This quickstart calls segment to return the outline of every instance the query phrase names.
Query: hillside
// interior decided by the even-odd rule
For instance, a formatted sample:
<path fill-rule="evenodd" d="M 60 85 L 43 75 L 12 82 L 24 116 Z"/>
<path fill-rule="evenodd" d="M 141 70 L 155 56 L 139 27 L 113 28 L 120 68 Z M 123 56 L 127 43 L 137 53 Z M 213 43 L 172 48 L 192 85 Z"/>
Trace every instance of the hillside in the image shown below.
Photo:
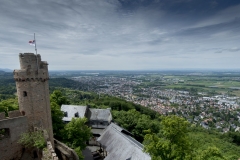
<path fill-rule="evenodd" d="M 111 108 L 114 120 L 116 122 L 121 126 L 133 133 L 134 137 L 139 141 L 144 143 L 145 136 L 150 133 L 144 130 L 151 130 L 151 134 L 161 135 L 161 123 L 162 119 L 158 113 L 140 105 L 135 104 L 119 98 L 113 97 L 106 95 L 100 95 L 93 93 L 77 90 L 80 88 L 84 88 L 83 84 L 67 79 L 63 78 L 59 78 L 50 80 L 50 84 L 51 92 L 56 89 L 60 90 L 70 103 L 71 104 L 79 104 L 86 105 L 90 106 L 94 108 Z M 201 128 L 197 126 L 192 125 L 189 126 L 187 134 L 189 139 L 194 147 L 194 154 L 199 153 L 203 154 L 210 147 L 214 147 L 218 150 L 221 155 L 227 159 L 236 159 L 240 157 L 240 133 L 235 133 L 221 134 L 214 130 L 208 130 Z M 2 78 L 0 81 L 1 93 L 0 110 L 3 110 L 3 106 L 14 104 L 14 107 L 8 106 L 9 110 L 16 109 L 16 102 L 8 98 L 14 98 L 16 90 L 14 80 L 12 79 Z"/>
<path fill-rule="evenodd" d="M 8 72 L 12 72 L 13 70 L 6 68 L 0 68 L 0 73 L 1 71 Z"/>

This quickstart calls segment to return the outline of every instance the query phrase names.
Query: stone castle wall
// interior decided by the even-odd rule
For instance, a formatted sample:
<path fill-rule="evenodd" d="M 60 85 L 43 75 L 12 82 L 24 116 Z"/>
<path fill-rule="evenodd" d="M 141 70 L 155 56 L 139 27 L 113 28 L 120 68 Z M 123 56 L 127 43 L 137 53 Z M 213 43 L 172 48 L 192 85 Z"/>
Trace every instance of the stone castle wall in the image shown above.
<path fill-rule="evenodd" d="M 66 159 L 79 160 L 79 159 L 75 151 L 68 147 L 64 144 L 56 140 L 54 144 L 52 125 L 50 102 L 49 90 L 49 86 L 48 82 L 49 78 L 48 70 L 48 66 L 47 62 L 41 60 L 41 56 L 30 53 L 19 54 L 20 64 L 20 69 L 13 72 L 16 83 L 19 107 L 19 110 L 7 112 L 9 117 L 5 117 L 5 113 L 0 113 L 0 160 L 25 160 L 29 160 L 33 159 L 31 153 L 28 153 L 18 142 L 21 134 L 30 131 L 31 129 L 35 130 L 36 129 L 44 130 L 44 137 L 46 137 L 47 144 L 47 148 L 43 151 L 43 155 L 42 159 L 59 160 L 53 148 L 56 148 L 61 157 Z M 53 146 L 56 144 L 56 147 Z"/>
<path fill-rule="evenodd" d="M 55 154 L 55 150 L 52 146 L 51 142 L 49 141 L 47 141 L 47 147 L 44 151 L 43 149 L 42 156 L 43 154 L 42 159 L 43 160 L 59 160 L 56 153 Z"/>
<path fill-rule="evenodd" d="M 59 157 L 60 155 L 59 159 L 68 160 L 79 160 L 79 158 L 76 152 L 72 149 L 68 147 L 68 146 L 61 142 L 55 139 L 54 140 L 56 152 L 58 152 Z"/>
<path fill-rule="evenodd" d="M 5 133 L 1 132 L 0 133 L 0 159 L 3 160 L 16 159 L 20 159 L 22 155 L 22 147 L 18 142 L 19 139 L 21 134 L 28 131 L 27 121 L 27 117 L 26 116 L 22 116 L 20 112 L 18 111 L 12 111 L 10 112 L 9 113 L 9 117 L 5 117 L 5 113 L 0 113 L 0 131 L 5 131 Z"/>

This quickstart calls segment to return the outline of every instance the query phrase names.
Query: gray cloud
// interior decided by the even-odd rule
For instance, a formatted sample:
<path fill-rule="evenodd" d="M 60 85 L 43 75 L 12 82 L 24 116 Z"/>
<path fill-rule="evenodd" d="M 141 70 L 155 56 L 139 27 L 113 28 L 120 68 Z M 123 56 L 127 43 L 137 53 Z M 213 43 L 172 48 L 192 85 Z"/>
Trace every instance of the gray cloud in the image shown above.
<path fill-rule="evenodd" d="M 218 50 L 214 52 L 217 53 L 230 52 L 236 52 L 240 51 L 240 48 L 236 47 L 234 47 L 232 48 L 222 49 L 218 49 Z"/>
<path fill-rule="evenodd" d="M 174 1 L 138 0 L 71 0 L 67 1 L 61 0 L 57 1 L 51 0 L 22 0 L 20 1 L 0 1 L 0 39 L 1 43 L 0 48 L 1 57 L 0 62 L 0 68 L 18 68 L 18 58 L 17 56 L 19 52 L 34 52 L 34 47 L 28 45 L 28 41 L 33 38 L 33 33 L 36 33 L 38 51 L 42 56 L 42 60 L 48 60 L 50 69 L 79 69 L 119 69 L 123 70 L 142 69 L 197 68 L 219 68 L 217 67 L 235 68 L 240 66 L 236 59 L 240 58 L 238 43 L 240 39 L 240 25 L 239 14 L 240 6 L 238 1 L 227 2 L 222 0 L 210 1 L 172 0 Z M 224 65 L 218 65 L 224 62 Z"/>

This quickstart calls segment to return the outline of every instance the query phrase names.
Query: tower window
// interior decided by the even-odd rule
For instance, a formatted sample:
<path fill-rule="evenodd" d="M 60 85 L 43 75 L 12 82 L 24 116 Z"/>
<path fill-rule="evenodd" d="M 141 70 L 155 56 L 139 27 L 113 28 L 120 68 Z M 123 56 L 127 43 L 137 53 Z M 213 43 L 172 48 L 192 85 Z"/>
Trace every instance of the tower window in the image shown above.
<path fill-rule="evenodd" d="M 26 97 L 27 97 L 27 92 L 25 91 L 23 91 L 23 96 Z"/>
<path fill-rule="evenodd" d="M 25 111 L 21 111 L 22 115 L 24 116 L 25 115 Z"/>

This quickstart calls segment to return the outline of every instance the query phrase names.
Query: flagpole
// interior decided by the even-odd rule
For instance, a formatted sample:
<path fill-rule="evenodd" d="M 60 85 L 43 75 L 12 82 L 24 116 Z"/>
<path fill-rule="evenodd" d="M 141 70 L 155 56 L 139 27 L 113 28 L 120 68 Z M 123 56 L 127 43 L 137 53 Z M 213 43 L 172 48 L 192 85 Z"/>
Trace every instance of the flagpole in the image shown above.
<path fill-rule="evenodd" d="M 37 48 L 35 36 L 35 32 L 34 35 L 35 48 L 36 56 L 37 54 Z"/>
<path fill-rule="evenodd" d="M 35 49 L 37 62 L 37 74 L 38 72 L 39 66 L 38 65 L 38 61 L 37 52 L 37 48 L 35 36 L 35 32 L 34 35 L 34 39 Z"/>

